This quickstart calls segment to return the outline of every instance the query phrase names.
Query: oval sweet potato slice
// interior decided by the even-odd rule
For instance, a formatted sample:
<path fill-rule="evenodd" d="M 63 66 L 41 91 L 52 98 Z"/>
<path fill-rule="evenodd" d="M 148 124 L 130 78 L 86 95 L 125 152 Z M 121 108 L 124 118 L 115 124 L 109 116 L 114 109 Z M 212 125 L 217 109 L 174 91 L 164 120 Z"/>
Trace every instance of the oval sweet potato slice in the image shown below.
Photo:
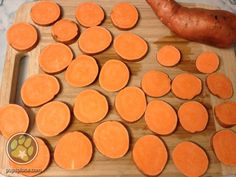
<path fill-rule="evenodd" d="M 206 152 L 199 146 L 196 144 L 188 141 L 184 141 L 184 142 L 179 143 L 174 149 L 172 153 L 172 158 L 177 169 L 186 176 L 191 177 L 197 177 L 201 176 L 205 174 L 208 168 L 209 162 Z"/>
<path fill-rule="evenodd" d="M 133 160 L 135 164 L 140 171 L 146 175 L 151 176 L 156 176 L 160 174 L 164 169 L 166 165 L 168 159 L 168 155 L 167 150 L 162 140 L 156 136 L 152 135 L 145 135 L 137 140 L 134 146 L 132 153 Z"/>
<path fill-rule="evenodd" d="M 66 68 L 69 65 L 73 58 L 73 54 L 71 50 L 67 45 L 60 43 L 54 43 L 45 47 L 41 52 L 39 56 L 39 63 L 40 67 L 44 72 L 49 73 L 51 74 L 60 72 Z"/>
<path fill-rule="evenodd" d="M 7 40 L 9 45 L 15 49 L 19 51 L 27 51 L 32 49 L 36 44 L 38 40 L 38 34 L 34 26 L 31 25 L 27 23 L 21 22 L 19 23 L 14 24 L 8 29 L 7 34 Z"/>
<path fill-rule="evenodd" d="M 82 87 L 87 86 L 93 83 L 95 80 L 98 74 L 99 70 L 96 60 L 92 57 L 87 55 L 79 55 L 72 61 L 66 70 L 65 75 L 65 79 L 68 84 L 74 87 Z"/>
<path fill-rule="evenodd" d="M 140 88 L 132 86 L 133 87 L 129 86 L 130 87 L 126 87 L 123 89 L 116 95 L 115 100 L 115 106 L 116 110 L 121 117 L 123 119 L 128 122 L 134 122 L 140 119 L 144 113 L 146 108 L 146 98 L 144 93 Z"/>
<path fill-rule="evenodd" d="M 147 72 L 146 72 L 143 77 L 141 82 L 141 86 L 143 90 L 148 96 L 155 97 L 160 97 L 165 95 L 170 91 L 171 87 L 171 80 L 167 74 L 163 72 L 155 70 L 151 70 Z"/>
<path fill-rule="evenodd" d="M 76 118 L 80 121 L 84 123 L 94 123 L 99 121 L 103 119 L 107 115 L 109 107 L 108 108 L 108 103 L 106 97 L 97 91 L 96 90 L 88 89 L 79 93 L 75 100 L 74 107 L 74 114 Z"/>
<path fill-rule="evenodd" d="M 69 124 L 70 120 L 70 110 L 66 104 L 62 102 L 58 101 L 52 101 L 42 106 L 39 110 L 36 115 L 36 124 L 39 131 L 39 132 L 45 136 L 52 137 L 50 136 L 55 136 L 62 132 L 62 131 L 66 129 L 66 128 Z"/>
<path fill-rule="evenodd" d="M 145 121 L 149 129 L 154 132 L 161 135 L 168 135 L 172 133 L 176 129 L 177 123 L 178 122 L 177 115 L 173 107 L 167 103 L 163 101 L 159 100 L 152 100 L 152 101 L 148 103 L 145 114 Z"/>
<path fill-rule="evenodd" d="M 55 2 L 51 1 L 38 1 L 40 2 L 36 2 L 31 9 L 30 13 L 31 17 L 34 22 L 35 23 L 39 25 L 46 26 L 51 24 L 58 20 L 61 14 L 61 10 L 59 5 Z"/>
<path fill-rule="evenodd" d="M 52 26 L 51 32 L 53 37 L 57 42 L 61 42 L 67 44 L 69 44 L 75 41 L 77 38 L 79 34 L 79 30 L 78 26 L 74 21 L 67 19 L 62 19 L 58 21 Z"/>
<path fill-rule="evenodd" d="M 219 63 L 219 58 L 215 52 L 214 52 L 207 51 L 202 53 L 197 57 L 196 62 L 196 68 L 201 72 L 207 74 L 213 73 L 214 72 L 218 69 L 219 65 L 220 61 Z"/>
<path fill-rule="evenodd" d="M 77 20 L 82 26 L 87 27 L 92 27 L 100 25 L 104 19 L 105 15 L 103 9 L 97 4 L 93 2 L 83 2 L 85 3 L 80 3 L 76 9 L 75 16 Z"/>
<path fill-rule="evenodd" d="M 90 161 L 92 157 L 93 151 L 92 144 L 88 137 L 81 132 L 73 131 L 75 132 L 70 132 L 65 134 L 57 143 L 54 152 L 54 158 L 57 165 L 62 168 L 68 170 L 76 170 L 81 169 L 87 165 Z"/>
<path fill-rule="evenodd" d="M 18 105 L 14 104 L 10 104 L 0 107 L 0 131 L 3 136 L 8 139 L 9 138 L 13 135 L 17 133 L 19 133 L 26 132 L 28 128 L 29 124 L 29 118 L 27 113 L 24 109 L 24 108 Z"/>
<path fill-rule="evenodd" d="M 37 75 L 33 75 L 24 81 L 24 82 L 21 89 L 21 97 L 24 104 L 30 107 L 36 107 L 41 105 L 53 99 L 58 93 L 60 89 L 60 86 L 58 80 L 53 76 L 45 74 L 35 74 Z"/>
<path fill-rule="evenodd" d="M 126 86 L 129 80 L 129 70 L 125 63 L 122 62 L 118 60 L 112 59 L 110 60 L 108 60 L 102 67 L 99 77 L 99 83 L 101 87 L 107 91 L 112 92 L 118 91 L 119 90 Z"/>
<path fill-rule="evenodd" d="M 235 152 L 236 146 L 236 134 L 234 131 L 227 129 L 219 131 L 213 135 L 212 140 L 212 145 L 217 158 L 218 158 L 219 161 L 226 165 L 232 166 L 236 166 L 236 150 Z"/>
<path fill-rule="evenodd" d="M 207 76 L 206 83 L 209 90 L 212 94 L 220 98 L 225 99 L 231 98 L 233 94 L 233 88 L 231 80 L 224 74 L 222 73 L 213 73 Z"/>
<path fill-rule="evenodd" d="M 138 60 L 144 57 L 146 54 L 148 50 L 148 46 L 145 40 L 139 36 L 130 32 L 124 32 L 116 36 L 116 37 L 114 41 L 114 48 L 117 54 L 121 57 L 126 60 L 133 61 Z"/>
<path fill-rule="evenodd" d="M 93 136 L 93 140 L 99 152 L 103 154 L 104 156 L 115 159 L 123 157 L 127 152 L 129 148 L 129 136 L 128 132 L 124 126 L 120 123 L 117 121 L 106 121 L 97 126 L 94 132 Z"/>
<path fill-rule="evenodd" d="M 45 171 L 49 164 L 50 160 L 50 154 L 49 150 L 47 146 L 42 139 L 36 137 L 35 139 L 36 139 L 38 146 L 38 152 L 36 156 L 30 163 L 26 164 L 17 164 L 11 161 L 9 161 L 9 163 L 10 167 L 20 174 L 26 176 L 35 176 Z"/>
<path fill-rule="evenodd" d="M 200 94 L 202 90 L 202 83 L 200 79 L 196 76 L 192 74 L 187 73 L 183 73 L 178 75 L 173 79 L 172 86 L 172 91 L 176 97 L 183 99 L 191 99 Z"/>
<path fill-rule="evenodd" d="M 191 101 L 183 103 L 179 108 L 178 113 L 178 115 L 180 123 L 185 130 L 191 133 L 201 132 L 202 131 L 206 128 L 208 121 L 209 116 L 208 115 L 207 109 L 200 103 L 196 101 Z"/>
<path fill-rule="evenodd" d="M 228 101 L 230 102 L 227 102 L 216 105 L 214 109 L 215 115 L 219 123 L 224 127 L 231 127 L 235 125 L 236 125 L 236 102 Z"/>
<path fill-rule="evenodd" d="M 129 3 L 125 2 L 123 2 L 116 4 L 112 9 L 111 16 L 111 20 L 113 24 L 117 27 L 121 29 L 130 29 L 134 27 L 138 21 L 139 17 L 138 11 L 137 10 L 135 6 Z"/>
<path fill-rule="evenodd" d="M 159 51 L 157 53 L 157 60 L 161 65 L 169 67 L 177 65 L 180 61 L 181 57 L 181 53 L 180 52 L 175 46 L 170 45 L 166 45 L 159 49 Z"/>
<path fill-rule="evenodd" d="M 82 32 L 79 38 L 78 43 L 79 47 L 84 53 L 91 54 L 95 54 L 103 51 L 109 47 L 112 41 L 112 36 L 110 32 L 106 28 L 97 26 L 95 27 L 93 27 L 89 28 Z"/>

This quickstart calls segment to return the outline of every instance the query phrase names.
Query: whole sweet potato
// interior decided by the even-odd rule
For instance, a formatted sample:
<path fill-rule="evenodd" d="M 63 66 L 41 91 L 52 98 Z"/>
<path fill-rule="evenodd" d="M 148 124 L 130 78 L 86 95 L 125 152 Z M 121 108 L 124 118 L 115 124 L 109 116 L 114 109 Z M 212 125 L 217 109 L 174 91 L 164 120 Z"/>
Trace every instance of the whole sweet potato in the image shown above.
<path fill-rule="evenodd" d="M 163 23 L 170 28 L 170 30 L 177 34 L 179 36 L 188 40 L 207 44 L 223 48 L 229 47 L 236 43 L 236 15 L 232 13 L 222 10 L 211 10 L 199 8 L 190 8 L 184 7 L 179 4 L 173 0 L 146 0 L 153 10 Z"/>

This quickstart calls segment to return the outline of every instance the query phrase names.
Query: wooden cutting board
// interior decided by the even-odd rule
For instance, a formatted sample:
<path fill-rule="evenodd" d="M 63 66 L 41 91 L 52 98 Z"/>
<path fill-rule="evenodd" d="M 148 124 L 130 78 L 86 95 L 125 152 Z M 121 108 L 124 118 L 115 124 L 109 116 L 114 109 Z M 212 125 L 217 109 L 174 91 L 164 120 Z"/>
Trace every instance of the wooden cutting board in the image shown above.
<path fill-rule="evenodd" d="M 224 101 L 210 94 L 206 87 L 205 82 L 206 75 L 199 73 L 195 66 L 195 59 L 201 52 L 209 50 L 214 51 L 220 56 L 220 72 L 224 72 L 230 78 L 233 83 L 236 92 L 236 60 L 233 48 L 227 49 L 219 49 L 196 43 L 187 41 L 177 37 L 173 34 L 158 19 L 144 0 L 129 0 L 138 8 L 140 15 L 140 19 L 136 27 L 130 31 L 143 37 L 149 43 L 149 50 L 148 54 L 142 61 L 136 62 L 126 62 L 129 67 L 132 74 L 129 85 L 139 86 L 142 77 L 145 72 L 151 69 L 156 69 L 168 73 L 172 80 L 178 73 L 189 72 L 195 74 L 202 80 L 204 88 L 201 94 L 194 99 L 203 102 L 208 109 L 210 117 L 209 123 L 206 130 L 201 133 L 193 134 L 187 133 L 179 124 L 174 134 L 167 136 L 161 136 L 168 148 L 170 157 L 167 165 L 163 172 L 160 176 L 182 176 L 175 167 L 171 158 L 171 153 L 174 147 L 180 142 L 187 140 L 195 142 L 201 146 L 206 150 L 210 160 L 210 166 L 205 176 L 217 176 L 229 174 L 236 174 L 236 167 L 227 167 L 221 164 L 216 158 L 210 144 L 210 140 L 215 131 L 221 128 L 214 119 L 212 107 L 216 104 Z M 38 176 L 52 177 L 55 176 L 116 176 L 143 176 L 137 169 L 132 161 L 131 151 L 134 143 L 141 135 L 151 134 L 146 125 L 143 118 L 139 121 L 131 124 L 123 122 L 117 114 L 113 106 L 114 100 L 116 93 L 108 93 L 99 87 L 98 80 L 86 88 L 91 88 L 96 89 L 106 95 L 109 101 L 110 107 L 109 115 L 104 120 L 117 120 L 121 121 L 127 126 L 132 138 L 132 142 L 129 151 L 125 157 L 115 160 L 111 160 L 103 156 L 96 150 L 93 158 L 90 164 L 82 170 L 68 171 L 58 168 L 52 158 L 48 169 Z M 39 68 L 38 61 L 38 57 L 41 50 L 46 46 L 54 41 L 51 36 L 50 31 L 50 27 L 41 27 L 34 24 L 37 27 L 40 34 L 40 41 L 37 47 L 28 53 L 20 53 L 8 46 L 6 53 L 5 65 L 0 95 L 0 105 L 11 103 L 15 103 L 16 91 L 21 88 L 16 88 L 19 72 L 19 62 L 23 56 L 28 56 L 28 66 L 25 71 L 28 76 L 42 72 Z M 170 68 L 166 68 L 159 65 L 156 60 L 156 53 L 159 48 L 166 44 L 172 44 L 179 48 L 182 54 L 182 61 L 176 67 Z M 64 72 L 55 76 L 60 80 L 61 86 L 61 93 L 55 98 L 69 104 L 72 109 L 75 96 L 85 88 L 72 88 L 64 81 Z M 39 108 L 30 109 L 26 108 L 30 116 L 30 124 L 29 132 L 33 135 L 42 137 L 48 144 L 53 158 L 53 150 L 57 142 L 64 133 L 58 136 L 49 138 L 43 136 L 38 132 L 34 122 L 34 117 Z M 115 0 L 111 1 L 105 0 L 97 0 L 96 2 L 102 6 L 106 13 L 106 19 L 102 25 L 110 30 L 114 37 L 118 34 L 122 32 L 113 26 L 109 17 L 113 5 L 122 0 Z M 56 0 L 62 6 L 63 12 L 63 17 L 75 20 L 74 12 L 77 5 L 82 1 L 74 0 Z M 91 139 L 94 130 L 98 123 L 92 124 L 83 124 L 73 117 L 67 132 L 77 130 L 86 132 Z M 112 45 L 106 51 L 94 56 L 97 60 L 100 67 L 109 59 L 122 59 L 116 54 Z M 16 17 L 16 22 L 22 21 L 32 23 L 30 16 L 30 9 L 34 3 L 29 3 L 21 6 L 18 11 Z M 8 164 L 8 160 L 4 150 L 6 141 L 1 135 L 0 138 L 0 167 L 3 174 L 5 174 L 5 170 L 9 168 Z M 169 94 L 161 98 L 174 106 L 176 110 L 184 100 L 177 99 L 171 92 Z M 74 52 L 75 56 L 81 53 L 76 43 L 70 45 Z M 205 6 L 194 4 L 184 4 L 193 7 L 199 6 L 203 7 Z M 231 100 L 236 101 L 236 93 Z M 154 98 L 147 97 L 148 101 Z M 85 30 L 80 26 L 81 31 Z"/>

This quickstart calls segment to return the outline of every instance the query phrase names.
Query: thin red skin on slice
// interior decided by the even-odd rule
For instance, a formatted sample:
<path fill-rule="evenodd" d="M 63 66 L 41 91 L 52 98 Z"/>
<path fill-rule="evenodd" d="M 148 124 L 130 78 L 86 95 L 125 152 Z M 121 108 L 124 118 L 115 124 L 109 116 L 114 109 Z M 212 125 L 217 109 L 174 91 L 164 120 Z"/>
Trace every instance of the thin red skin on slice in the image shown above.
<path fill-rule="evenodd" d="M 29 117 L 27 113 L 24 108 L 18 105 L 14 104 L 8 104 L 1 107 L 0 108 L 0 135 L 7 139 L 11 137 L 13 135 L 17 133 L 20 133 L 25 132 L 28 130 L 29 122 Z M 16 129 L 12 132 L 11 128 L 10 128 L 12 124 L 17 125 L 18 125 L 17 130 Z M 21 122 L 24 121 L 24 126 Z M 20 122 L 19 120 L 21 114 L 21 118 Z M 5 124 L 3 123 L 7 123 L 7 125 Z M 24 118 L 23 119 L 22 121 L 22 117 Z M 16 112 L 18 111 L 18 113 Z M 20 110 L 20 114 L 19 112 Z M 17 111 L 16 110 L 17 108 Z"/>
<path fill-rule="evenodd" d="M 78 25 L 74 21 L 67 19 L 61 19 L 54 24 L 51 29 L 52 37 L 53 37 L 55 41 L 64 43 L 65 44 L 70 44 L 76 41 L 79 36 L 80 32 Z M 68 30 L 71 29 L 73 31 L 68 31 L 69 34 L 70 32 L 70 36 L 68 35 L 61 35 L 60 32 L 64 31 L 64 33 L 68 33 L 64 30 Z M 69 28 L 69 29 L 65 28 L 64 24 L 62 23 L 67 23 L 65 24 L 70 25 Z"/>
<path fill-rule="evenodd" d="M 198 145 L 190 141 L 183 141 L 175 146 L 174 150 L 172 152 L 172 158 L 174 163 L 176 167 L 180 172 L 186 176 L 191 177 L 201 176 L 205 174 L 208 168 L 209 164 L 209 160 L 207 155 L 204 149 Z M 193 150 L 198 152 L 198 154 L 196 157 L 196 152 L 194 153 L 193 154 Z M 194 167 L 193 165 L 198 165 Z"/>
<path fill-rule="evenodd" d="M 189 100 L 192 99 L 197 96 L 202 92 L 202 81 L 196 76 L 192 74 L 186 73 L 182 73 L 178 75 L 173 79 L 171 89 L 173 93 L 177 98 Z M 194 82 L 195 86 L 193 86 L 193 84 Z M 190 83 L 191 82 L 193 83 Z"/>
<path fill-rule="evenodd" d="M 37 107 L 46 103 L 53 99 L 59 92 L 60 90 L 60 85 L 56 77 L 46 74 L 35 74 L 37 75 L 33 75 L 26 79 L 23 84 L 21 90 L 21 98 L 24 104 L 28 106 L 29 107 Z M 54 84 L 56 85 L 56 88 L 51 88 L 52 92 L 53 93 L 47 94 L 47 98 L 44 98 L 39 101 L 31 100 L 28 99 L 31 97 L 27 96 L 28 92 L 27 94 L 24 93 L 25 89 L 30 91 L 30 93 L 34 93 L 35 94 L 35 89 L 37 88 L 33 88 L 33 85 L 28 83 L 34 81 L 38 79 L 38 77 L 42 77 L 47 79 L 47 81 L 50 77 L 52 83 L 51 86 Z M 42 92 L 41 88 L 40 90 L 37 90 L 37 94 L 39 94 L 39 96 Z M 36 94 L 35 96 L 34 94 L 34 99 L 36 98 Z M 44 89 L 44 91 L 48 91 L 46 90 Z M 26 96 L 27 98 L 27 99 L 25 98 Z"/>
<path fill-rule="evenodd" d="M 126 30 L 131 29 L 136 26 L 137 23 L 139 18 L 139 14 L 137 8 L 133 5 L 129 3 L 122 2 L 117 4 L 112 8 L 111 16 L 111 20 L 114 26 L 115 26 L 120 29 Z M 134 13 L 133 15 L 135 16 L 134 19 L 130 19 L 132 18 L 130 17 L 132 14 L 129 13 Z M 122 8 L 121 6 L 125 6 L 125 9 L 124 7 Z M 123 10 L 126 9 L 125 11 Z M 133 12 L 130 12 L 131 11 Z"/>
<path fill-rule="evenodd" d="M 130 76 L 130 72 L 127 65 L 121 61 L 120 60 L 110 59 L 112 60 L 108 60 L 102 67 L 99 76 L 99 83 L 101 87 L 105 90 L 109 92 L 113 92 L 118 91 L 125 87 L 127 84 L 129 80 Z M 119 72 L 120 71 L 122 72 Z"/>
<path fill-rule="evenodd" d="M 65 130 L 68 126 L 70 122 L 71 114 L 69 107 L 64 103 L 60 101 L 52 101 L 42 106 L 37 113 L 35 119 L 37 127 L 40 133 L 45 136 L 50 137 L 55 136 L 59 134 Z M 56 106 L 60 108 L 61 109 L 56 108 Z M 63 110 L 65 112 L 60 112 Z M 49 114 L 50 115 L 45 115 L 45 114 Z M 63 116 L 59 116 L 62 115 L 63 113 Z M 60 115 L 57 114 L 59 113 Z"/>
<path fill-rule="evenodd" d="M 73 53 L 70 47 L 62 43 L 57 42 L 55 43 L 50 44 L 41 50 L 39 57 L 39 65 L 40 67 L 45 73 L 52 74 L 60 73 L 61 72 L 67 68 L 71 62 L 73 58 Z M 64 60 L 62 65 L 61 63 L 60 66 L 58 66 L 59 64 L 58 59 L 63 60 Z M 49 62 L 51 64 L 49 64 L 45 62 Z M 64 53 L 61 52 L 63 51 Z M 66 56 L 65 54 L 66 51 Z M 51 56 L 52 55 L 54 56 Z"/>
<path fill-rule="evenodd" d="M 78 131 L 73 131 L 75 132 L 69 132 L 67 133 L 63 136 L 61 138 L 57 143 L 54 150 L 54 156 L 55 162 L 60 168 L 68 170 L 78 170 L 83 168 L 88 165 L 91 161 L 93 154 L 93 149 L 92 144 L 89 138 L 83 133 Z M 71 149 L 71 147 L 77 147 L 77 152 L 76 150 L 72 151 L 73 150 L 68 151 L 68 153 L 64 153 L 66 147 L 67 148 Z M 71 142 L 70 138 L 77 138 Z M 66 158 L 68 160 L 60 159 L 62 158 Z M 86 153 L 86 157 L 85 157 L 83 153 Z M 81 154 L 78 154 L 79 150 Z M 64 146 L 68 145 L 67 146 L 67 147 Z M 74 157 L 76 156 L 77 158 Z"/>
<path fill-rule="evenodd" d="M 163 141 L 158 137 L 154 135 L 144 135 L 137 140 L 134 145 L 132 153 L 132 158 L 139 171 L 148 176 L 156 176 L 160 174 L 161 174 L 165 167 L 168 160 L 168 153 L 165 145 Z M 160 155 L 164 155 L 162 159 L 160 159 Z M 150 155 L 151 151 L 156 154 L 151 154 Z M 139 147 L 143 145 L 144 146 L 143 148 Z M 145 158 L 141 160 L 139 158 Z M 157 165 L 161 165 L 159 166 L 157 168 Z M 152 166 L 151 167 L 151 168 L 148 167 Z"/>
<path fill-rule="evenodd" d="M 175 46 L 171 45 L 166 45 L 159 49 L 159 51 L 158 51 L 156 56 L 158 63 L 159 63 L 163 66 L 170 67 L 172 67 L 176 65 L 180 62 L 181 58 L 181 54 L 179 50 Z"/>
<path fill-rule="evenodd" d="M 214 52 L 207 51 L 202 53 L 197 57 L 196 62 L 196 68 L 197 68 L 199 72 L 203 73 L 208 74 L 215 72 L 218 68 L 220 63 L 218 55 Z"/>
<path fill-rule="evenodd" d="M 146 41 L 141 37 L 133 33 L 129 32 L 124 32 L 115 37 L 114 44 L 114 48 L 117 54 L 122 58 L 129 61 L 138 61 L 143 59 L 146 55 L 148 51 L 148 45 Z"/>
<path fill-rule="evenodd" d="M 98 26 L 104 21 L 105 15 L 104 11 L 101 6 L 93 2 L 84 2 L 79 4 L 76 9 L 75 16 L 77 20 L 82 26 L 87 27 L 91 27 Z M 91 20 L 91 17 L 97 19 L 92 19 L 93 21 L 89 23 L 88 24 L 88 20 Z M 83 14 L 86 16 L 81 16 L 81 14 Z M 97 10 L 94 10 L 95 9 Z"/>
<path fill-rule="evenodd" d="M 232 82 L 224 73 L 219 73 L 213 73 L 208 75 L 206 79 L 206 84 L 210 92 L 214 95 L 222 99 L 228 99 L 232 97 L 234 92 Z"/>
<path fill-rule="evenodd" d="M 11 26 L 7 31 L 7 40 L 9 45 L 16 50 L 22 52 L 26 52 L 32 50 L 38 43 L 38 38 L 39 38 L 37 30 L 34 26 L 28 23 L 22 22 L 18 23 L 16 23 Z M 26 29 L 27 27 L 27 33 L 25 33 Z M 30 37 L 28 36 L 31 35 Z M 17 40 L 15 39 L 18 38 Z M 17 31 L 16 29 L 17 27 Z M 26 43 L 28 44 L 25 44 Z"/>
<path fill-rule="evenodd" d="M 208 112 L 205 106 L 199 102 L 195 101 L 189 101 L 184 103 L 179 107 L 178 112 L 179 121 L 182 127 L 187 131 L 191 133 L 195 133 L 200 132 L 205 130 L 208 123 L 208 121 L 209 117 Z"/>
<path fill-rule="evenodd" d="M 105 51 L 111 45 L 112 41 L 112 37 L 111 32 L 107 29 L 103 27 L 97 26 L 93 27 L 88 28 L 82 32 L 78 40 L 78 45 L 81 50 L 82 51 L 87 54 L 96 54 Z M 99 45 L 98 45 L 97 41 L 100 41 Z M 103 39 L 106 38 L 106 41 Z M 95 38 L 96 36 L 96 40 Z"/>
<path fill-rule="evenodd" d="M 234 126 L 235 124 L 236 126 L 236 103 L 231 101 L 223 103 L 222 103 L 215 106 L 214 111 L 216 117 L 221 126 L 226 127 L 224 128 L 229 128 Z"/>
<path fill-rule="evenodd" d="M 83 123 L 95 123 L 100 121 L 105 118 L 108 113 L 109 109 L 108 102 L 105 96 L 99 92 L 95 90 L 91 89 L 86 89 L 88 90 L 84 90 L 78 94 L 75 100 L 73 111 L 76 118 Z"/>
<path fill-rule="evenodd" d="M 236 135 L 235 131 L 228 129 L 224 129 L 217 132 L 212 136 L 211 141 L 211 145 L 218 160 L 224 164 L 225 165 L 232 167 L 236 166 L 236 150 L 235 152 L 236 146 Z M 215 141 L 217 141 L 218 140 L 217 144 Z M 226 135 L 223 135 L 224 134 Z"/>
<path fill-rule="evenodd" d="M 130 87 L 126 87 L 119 92 L 116 96 L 115 101 L 115 107 L 117 112 L 121 117 L 121 118 L 130 123 L 138 121 L 143 115 L 146 109 L 146 99 L 145 94 L 140 88 L 133 86 L 128 86 Z M 130 114 L 127 115 L 126 112 L 129 112 L 128 110 L 129 109 L 136 110 L 137 106 L 141 109 L 139 111 L 134 113 L 136 115 Z M 127 102 L 127 97 L 129 100 L 133 101 L 136 99 L 137 99 L 138 96 L 141 100 L 138 101 L 140 102 L 136 102 L 130 103 L 132 102 Z M 133 89 L 137 94 L 134 96 L 128 95 L 128 92 L 133 92 Z M 125 112 L 124 110 L 127 105 L 129 108 Z M 121 105 L 124 103 L 126 105 Z M 132 106 L 132 108 L 129 107 L 130 106 Z M 131 100 L 131 96 L 132 98 L 132 100 Z"/>
<path fill-rule="evenodd" d="M 128 130 L 126 128 L 121 122 L 117 121 L 105 121 L 97 126 L 93 134 L 93 141 L 96 147 L 100 153 L 109 158 L 116 159 L 120 158 L 124 156 L 125 156 L 129 149 L 130 143 Z M 111 144 L 108 146 L 109 149 L 106 148 L 106 143 L 107 143 Z M 115 150 L 120 150 L 120 152 L 115 152 Z M 123 131 L 118 133 L 118 128 L 119 129 L 121 129 L 119 131 Z M 122 133 L 122 141 L 120 138 Z M 110 136 L 115 136 L 112 138 L 108 136 Z M 116 141 L 112 142 L 115 138 Z M 107 131 L 111 130 L 110 131 L 110 132 Z M 111 127 L 112 129 L 109 128 Z M 124 143 L 126 144 L 121 144 Z"/>
<path fill-rule="evenodd" d="M 167 74 L 163 72 L 155 70 L 150 70 L 144 74 L 141 82 L 141 86 L 143 90 L 148 96 L 155 97 L 160 97 L 165 95 L 169 93 L 171 89 L 171 80 Z"/>
<path fill-rule="evenodd" d="M 74 87 L 84 87 L 89 85 L 93 83 L 96 79 L 99 72 L 99 68 L 96 59 L 90 56 L 86 55 L 79 55 L 70 63 L 65 72 L 65 81 L 70 85 Z"/>
<path fill-rule="evenodd" d="M 155 99 L 157 100 L 152 100 L 152 101 L 148 103 L 145 113 L 145 121 L 149 129 L 155 133 L 162 135 L 169 135 L 174 132 L 177 126 L 178 121 L 176 112 L 172 106 L 166 102 L 159 100 Z M 164 111 L 165 108 L 165 113 Z"/>
<path fill-rule="evenodd" d="M 32 21 L 38 25 L 43 26 L 47 26 L 52 24 L 58 20 L 60 18 L 61 14 L 61 7 L 55 2 L 51 1 L 47 1 L 43 0 L 45 1 L 40 1 L 34 4 L 32 8 L 31 9 L 30 13 Z M 45 8 L 45 3 L 46 4 L 49 4 L 51 6 L 50 9 L 50 15 L 52 15 L 52 9 L 57 11 L 57 13 L 54 13 L 53 16 L 49 17 L 52 19 L 42 20 L 42 17 L 47 17 L 49 16 L 45 16 L 45 12 L 48 13 L 47 8 Z M 40 12 L 42 9 L 46 11 L 44 12 Z M 37 15 L 35 18 L 35 14 Z M 47 13 L 46 15 L 48 15 Z M 47 6 L 49 5 L 46 5 Z"/>

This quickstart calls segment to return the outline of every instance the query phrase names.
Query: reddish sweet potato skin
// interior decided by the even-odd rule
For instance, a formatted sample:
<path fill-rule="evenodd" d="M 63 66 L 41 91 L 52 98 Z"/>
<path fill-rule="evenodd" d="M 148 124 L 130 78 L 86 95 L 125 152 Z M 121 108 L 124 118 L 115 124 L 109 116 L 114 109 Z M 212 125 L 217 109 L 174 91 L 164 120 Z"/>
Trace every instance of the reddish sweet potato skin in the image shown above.
<path fill-rule="evenodd" d="M 231 46 L 236 43 L 236 15 L 227 11 L 221 10 L 211 10 L 199 8 L 190 8 L 184 7 L 179 4 L 173 0 L 146 0 L 147 2 L 152 8 L 155 13 L 159 18 L 162 22 L 164 24 L 169 27 L 171 31 L 175 33 L 179 36 L 188 40 L 202 43 L 222 48 L 226 48 Z"/>

